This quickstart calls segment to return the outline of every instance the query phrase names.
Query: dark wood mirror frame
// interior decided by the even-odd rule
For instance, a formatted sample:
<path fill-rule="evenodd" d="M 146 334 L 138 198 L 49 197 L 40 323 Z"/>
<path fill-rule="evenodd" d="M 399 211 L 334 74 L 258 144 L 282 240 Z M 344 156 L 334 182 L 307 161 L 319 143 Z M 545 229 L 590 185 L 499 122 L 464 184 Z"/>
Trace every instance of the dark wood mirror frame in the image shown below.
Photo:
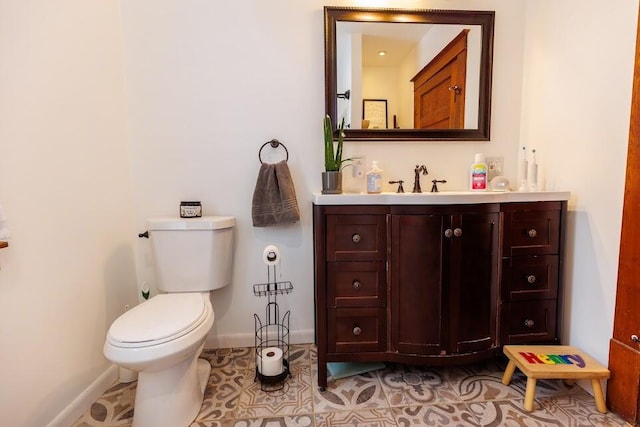
<path fill-rule="evenodd" d="M 325 6 L 325 95 L 326 113 L 331 117 L 333 126 L 337 128 L 337 67 L 336 26 L 337 22 L 371 22 L 445 24 L 481 25 L 481 48 L 478 117 L 478 129 L 345 129 L 345 140 L 398 141 L 490 141 L 490 118 L 494 27 L 495 11 L 440 10 L 414 10 L 367 8 L 346 8 Z"/>

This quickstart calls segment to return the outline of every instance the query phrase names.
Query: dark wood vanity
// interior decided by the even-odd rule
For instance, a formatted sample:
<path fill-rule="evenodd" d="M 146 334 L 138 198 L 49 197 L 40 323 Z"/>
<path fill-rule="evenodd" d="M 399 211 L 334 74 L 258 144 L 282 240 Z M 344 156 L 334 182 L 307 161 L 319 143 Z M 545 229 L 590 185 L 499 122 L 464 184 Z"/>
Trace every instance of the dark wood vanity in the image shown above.
<path fill-rule="evenodd" d="M 385 361 L 438 366 L 467 363 L 493 357 L 504 344 L 539 343 L 559 343 L 559 327 L 562 245 L 567 207 L 566 198 L 561 200 L 422 204 L 360 204 L 314 203 L 315 292 L 316 300 L 316 342 L 318 349 L 318 386 L 324 388 L 327 384 L 327 363 L 342 361 Z"/>

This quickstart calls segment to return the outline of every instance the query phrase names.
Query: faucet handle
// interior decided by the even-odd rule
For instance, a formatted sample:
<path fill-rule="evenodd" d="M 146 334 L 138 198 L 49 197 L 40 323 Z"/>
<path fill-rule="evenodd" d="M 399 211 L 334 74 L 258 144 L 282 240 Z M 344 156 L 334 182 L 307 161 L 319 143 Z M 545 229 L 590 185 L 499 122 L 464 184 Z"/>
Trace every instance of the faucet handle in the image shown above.
<path fill-rule="evenodd" d="M 399 181 L 388 181 L 389 184 L 398 184 L 398 188 L 396 192 L 399 193 L 404 193 L 403 182 L 405 181 L 401 180 L 397 180 Z"/>
<path fill-rule="evenodd" d="M 431 181 L 433 184 L 431 190 L 432 193 L 436 193 L 440 191 L 439 190 L 437 186 L 438 183 L 445 183 L 448 181 L 444 180 L 439 180 L 435 179 Z"/>

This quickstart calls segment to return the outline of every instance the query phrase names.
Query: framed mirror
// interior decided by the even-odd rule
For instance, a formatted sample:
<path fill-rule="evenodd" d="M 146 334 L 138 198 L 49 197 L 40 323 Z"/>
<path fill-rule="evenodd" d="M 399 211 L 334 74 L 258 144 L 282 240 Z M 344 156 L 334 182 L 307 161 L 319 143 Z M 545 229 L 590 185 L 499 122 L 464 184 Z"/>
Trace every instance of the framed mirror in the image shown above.
<path fill-rule="evenodd" d="M 334 128 L 344 119 L 346 140 L 441 141 L 488 141 L 490 137 L 490 116 L 494 25 L 495 12 L 491 11 L 443 10 L 415 10 L 329 7 L 325 6 L 325 95 L 326 113 L 331 117 Z"/>

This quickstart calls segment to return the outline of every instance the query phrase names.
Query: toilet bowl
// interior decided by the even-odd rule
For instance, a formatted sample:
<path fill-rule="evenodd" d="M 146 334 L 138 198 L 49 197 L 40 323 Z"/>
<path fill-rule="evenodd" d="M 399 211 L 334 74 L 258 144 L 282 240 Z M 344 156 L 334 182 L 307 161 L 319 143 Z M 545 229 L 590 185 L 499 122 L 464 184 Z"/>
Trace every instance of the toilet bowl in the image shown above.
<path fill-rule="evenodd" d="M 211 369 L 209 362 L 198 358 L 203 348 L 207 333 L 213 325 L 214 315 L 208 293 L 190 293 L 160 294 L 126 312 L 111 325 L 104 347 L 105 356 L 119 366 L 139 372 L 136 392 L 133 425 L 137 427 L 158 426 L 187 426 L 198 415 L 203 399 L 203 394 Z"/>
<path fill-rule="evenodd" d="M 205 217 L 188 219 L 164 217 L 147 220 L 148 229 L 160 294 L 127 311 L 114 321 L 107 334 L 104 346 L 104 355 L 115 364 L 138 373 L 134 410 L 133 427 L 188 427 L 200 411 L 211 367 L 208 361 L 198 358 L 204 347 L 205 339 L 214 322 L 214 315 L 209 292 L 230 285 L 231 279 L 234 217 Z"/>

